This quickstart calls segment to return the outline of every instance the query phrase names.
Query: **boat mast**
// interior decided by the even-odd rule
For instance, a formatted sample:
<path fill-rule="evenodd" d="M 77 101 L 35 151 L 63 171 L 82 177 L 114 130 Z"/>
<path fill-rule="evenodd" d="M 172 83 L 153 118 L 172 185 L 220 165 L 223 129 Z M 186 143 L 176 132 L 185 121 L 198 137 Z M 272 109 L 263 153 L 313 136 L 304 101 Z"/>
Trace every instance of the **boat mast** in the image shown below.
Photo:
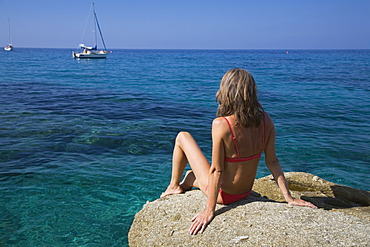
<path fill-rule="evenodd" d="M 95 42 L 94 46 L 96 50 L 97 48 L 97 29 L 96 31 L 97 23 L 96 19 L 95 6 L 93 1 L 92 5 L 93 3 L 93 12 L 95 17 L 94 20 L 94 32 L 95 38 Z"/>
<path fill-rule="evenodd" d="M 8 16 L 8 21 L 9 35 L 9 45 L 11 45 L 12 44 L 11 35 L 10 23 L 10 19 Z"/>
<path fill-rule="evenodd" d="M 102 33 L 98 20 L 95 10 L 95 6 L 94 8 L 93 6 L 94 15 L 95 23 L 95 39 L 97 40 L 96 27 L 97 26 L 99 31 L 102 42 L 105 50 L 106 50 L 106 46 L 104 41 Z M 94 2 L 93 5 L 94 6 Z M 97 45 L 97 41 L 96 42 Z"/>

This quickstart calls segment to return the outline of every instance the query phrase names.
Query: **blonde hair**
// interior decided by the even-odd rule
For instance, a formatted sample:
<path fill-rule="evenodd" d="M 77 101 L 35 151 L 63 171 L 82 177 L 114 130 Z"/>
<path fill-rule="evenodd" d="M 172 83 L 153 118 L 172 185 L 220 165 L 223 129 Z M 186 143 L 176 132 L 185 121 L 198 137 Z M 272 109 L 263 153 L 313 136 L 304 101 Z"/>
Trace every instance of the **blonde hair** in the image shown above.
<path fill-rule="evenodd" d="M 217 112 L 218 117 L 233 115 L 235 115 L 235 119 L 236 125 L 240 125 L 244 127 L 249 127 L 253 126 L 258 127 L 263 116 L 264 111 L 258 100 L 257 93 L 257 87 L 253 77 L 247 70 L 235 68 L 226 72 L 221 81 L 219 90 L 216 95 L 216 99 L 219 104 Z"/>

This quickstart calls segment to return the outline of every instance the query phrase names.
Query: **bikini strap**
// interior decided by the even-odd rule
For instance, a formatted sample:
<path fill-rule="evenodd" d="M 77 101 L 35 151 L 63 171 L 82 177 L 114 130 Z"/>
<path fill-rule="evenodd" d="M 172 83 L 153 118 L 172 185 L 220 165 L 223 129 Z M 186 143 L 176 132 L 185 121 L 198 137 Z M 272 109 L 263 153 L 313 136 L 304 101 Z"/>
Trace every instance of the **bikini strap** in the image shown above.
<path fill-rule="evenodd" d="M 236 153 L 237 157 L 239 157 L 239 152 L 236 142 L 236 138 L 233 131 L 231 124 L 227 118 L 225 117 L 223 117 L 226 121 L 227 122 L 230 129 L 231 135 L 232 135 L 232 139 Z"/>

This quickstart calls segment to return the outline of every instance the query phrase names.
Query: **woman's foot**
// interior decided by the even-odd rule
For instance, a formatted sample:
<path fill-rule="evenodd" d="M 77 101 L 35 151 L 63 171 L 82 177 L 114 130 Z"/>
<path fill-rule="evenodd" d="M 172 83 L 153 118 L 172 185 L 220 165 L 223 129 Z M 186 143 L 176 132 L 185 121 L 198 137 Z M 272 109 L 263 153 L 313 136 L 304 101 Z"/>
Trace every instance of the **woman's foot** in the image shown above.
<path fill-rule="evenodd" d="M 166 190 L 166 191 L 161 194 L 160 198 L 166 197 L 166 196 L 174 194 L 179 194 L 184 192 L 180 185 L 176 186 L 173 186 L 169 185 Z"/>

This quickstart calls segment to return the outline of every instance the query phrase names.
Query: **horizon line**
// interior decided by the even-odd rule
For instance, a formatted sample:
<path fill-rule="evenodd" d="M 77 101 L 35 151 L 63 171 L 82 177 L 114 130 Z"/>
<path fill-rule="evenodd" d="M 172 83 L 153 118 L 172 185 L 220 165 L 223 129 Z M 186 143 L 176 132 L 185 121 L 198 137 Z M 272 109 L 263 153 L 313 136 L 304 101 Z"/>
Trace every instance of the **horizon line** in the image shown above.
<path fill-rule="evenodd" d="M 370 48 L 112 48 L 106 50 L 282 50 L 286 51 L 293 50 L 369 50 Z M 22 47 L 15 47 L 15 49 L 66 49 L 77 50 L 80 48 L 62 47 L 24 47 L 20 46 Z"/>

